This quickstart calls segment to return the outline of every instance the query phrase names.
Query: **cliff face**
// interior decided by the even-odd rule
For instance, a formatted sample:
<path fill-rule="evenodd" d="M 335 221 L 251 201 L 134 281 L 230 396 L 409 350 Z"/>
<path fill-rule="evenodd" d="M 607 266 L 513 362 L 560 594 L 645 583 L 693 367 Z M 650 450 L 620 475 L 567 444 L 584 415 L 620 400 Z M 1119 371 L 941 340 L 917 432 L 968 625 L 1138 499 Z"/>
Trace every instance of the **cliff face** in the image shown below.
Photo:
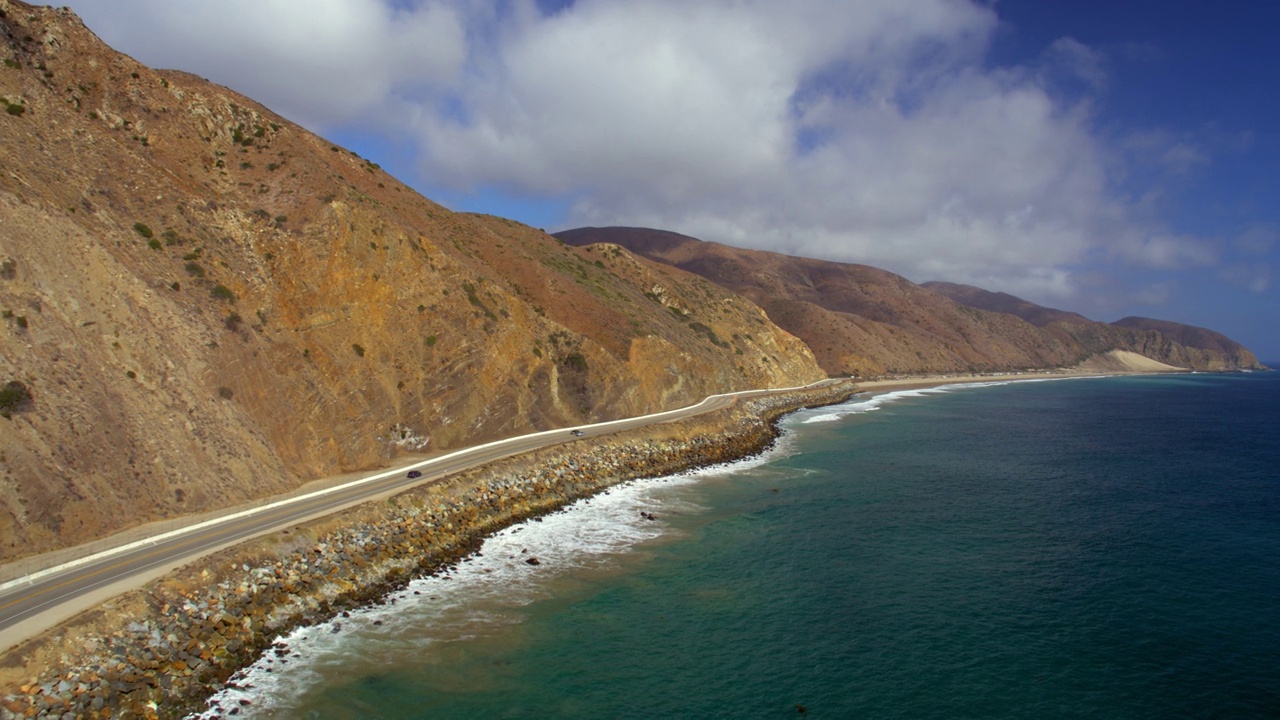
<path fill-rule="evenodd" d="M 1206 370 L 1260 367 L 1251 353 L 1225 337 L 1174 323 L 1128 319 L 1115 324 L 1093 322 L 1077 314 L 1038 306 L 1010 295 L 947 283 L 914 284 L 892 273 L 862 265 L 826 262 L 729 247 L 668 232 L 636 228 L 581 228 L 556 234 L 574 246 L 605 242 L 622 245 L 643 256 L 699 274 L 758 303 L 774 322 L 808 343 L 824 370 L 832 374 L 875 375 L 886 373 L 988 371 L 1071 366 L 1114 350 L 1130 351 L 1175 367 Z"/>
<path fill-rule="evenodd" d="M 1139 319 L 1108 326 L 1021 303 L 986 309 L 976 288 L 961 302 L 882 270 L 729 248 L 669 233 L 628 229 L 582 229 L 555 237 L 502 218 L 453 213 L 413 192 L 373 164 L 292 124 L 249 99 L 186 73 L 152 70 L 106 47 L 70 12 L 0 0 L 0 165 L 0 560 L 90 540 L 148 521 L 225 507 L 294 488 L 309 479 L 384 465 L 399 454 L 443 450 L 524 432 L 679 407 L 720 391 L 800 385 L 825 376 L 1063 366 L 1118 348 L 1183 367 L 1218 369 L 1256 365 L 1249 352 L 1227 341 Z"/>
<path fill-rule="evenodd" d="M 1125 317 L 1111 325 L 1136 332 L 1143 341 L 1143 345 L 1154 355 L 1163 353 L 1180 354 L 1187 359 L 1184 366 L 1202 367 L 1213 370 L 1262 367 L 1255 355 L 1238 343 L 1217 332 L 1203 328 L 1166 321 L 1140 317 Z"/>
<path fill-rule="evenodd" d="M 934 282 L 925 286 L 972 307 L 1017 315 L 1064 342 L 1096 356 L 1115 350 L 1130 352 L 1176 367 L 1212 371 L 1264 368 L 1253 353 L 1238 343 L 1215 331 L 1169 321 L 1130 317 L 1111 323 L 1094 322 L 1076 314 L 1042 307 L 1003 293 L 994 293 L 968 286 Z"/>
<path fill-rule="evenodd" d="M 0 560 L 94 538 L 149 520 L 227 506 L 294 487 L 311 478 L 384 464 L 399 453 L 440 450 L 523 432 L 682 406 L 716 391 L 806 383 L 824 376 L 804 344 L 772 323 L 751 303 L 697 276 L 634 256 L 619 247 L 576 248 L 510 220 L 453 213 L 419 196 L 372 164 L 280 118 L 251 100 L 187 74 L 149 69 L 105 47 L 72 13 L 0 0 L 0 90 L 9 112 L 0 113 L 0 311 L 0 387 L 15 387 L 0 406 Z"/>

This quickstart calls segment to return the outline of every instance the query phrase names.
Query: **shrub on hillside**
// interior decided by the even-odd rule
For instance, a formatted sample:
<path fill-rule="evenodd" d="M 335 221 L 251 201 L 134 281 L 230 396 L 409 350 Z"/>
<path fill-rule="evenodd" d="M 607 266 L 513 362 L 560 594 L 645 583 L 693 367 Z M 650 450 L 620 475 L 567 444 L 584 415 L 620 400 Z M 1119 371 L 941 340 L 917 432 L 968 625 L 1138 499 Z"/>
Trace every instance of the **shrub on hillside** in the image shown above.
<path fill-rule="evenodd" d="M 25 384 L 17 380 L 11 380 L 0 391 L 0 417 L 10 418 L 12 412 L 18 412 L 28 409 L 34 402 L 30 391 Z"/>

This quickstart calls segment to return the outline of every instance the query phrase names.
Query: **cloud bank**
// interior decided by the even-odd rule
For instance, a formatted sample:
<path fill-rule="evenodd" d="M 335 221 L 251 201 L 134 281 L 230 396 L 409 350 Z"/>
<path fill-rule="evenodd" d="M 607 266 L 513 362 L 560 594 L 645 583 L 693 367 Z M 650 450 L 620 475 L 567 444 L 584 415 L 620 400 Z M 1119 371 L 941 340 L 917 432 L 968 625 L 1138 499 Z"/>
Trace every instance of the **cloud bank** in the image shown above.
<path fill-rule="evenodd" d="M 1063 37 L 1020 66 L 994 66 L 989 57 L 1000 26 L 997 6 L 965 0 L 700 0 L 582 0 L 553 7 L 532 2 L 325 0 L 300 5 L 288 0 L 80 0 L 71 4 L 103 38 L 149 64 L 187 69 L 233 87 L 316 130 L 368 130 L 410 140 L 420 153 L 418 187 L 462 191 L 487 188 L 566 204 L 566 225 L 648 225 L 741 246 L 882 266 L 917 280 L 940 279 L 970 283 L 1051 303 L 1099 289 L 1101 267 L 1167 271 L 1222 265 L 1222 277 L 1244 288 L 1266 288 L 1270 274 L 1222 263 L 1222 253 L 1238 245 L 1171 231 L 1161 219 L 1160 182 L 1211 162 L 1204 148 L 1160 130 L 1114 138 L 1101 131 L 1094 107 L 1110 83 L 1108 57 L 1074 39 Z M 1167 298 L 1170 281 L 1164 279 L 1128 297 Z M 1147 184 L 1140 192 L 1126 191 L 1140 175 Z"/>

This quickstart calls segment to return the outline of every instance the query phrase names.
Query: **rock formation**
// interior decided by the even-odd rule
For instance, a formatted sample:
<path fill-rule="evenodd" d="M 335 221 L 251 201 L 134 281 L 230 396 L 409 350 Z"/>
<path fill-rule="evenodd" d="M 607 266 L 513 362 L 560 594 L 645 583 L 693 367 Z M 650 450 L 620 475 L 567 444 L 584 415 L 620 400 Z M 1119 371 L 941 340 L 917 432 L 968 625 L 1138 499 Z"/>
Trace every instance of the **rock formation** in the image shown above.
<path fill-rule="evenodd" d="M 503 218 L 454 213 L 418 195 L 374 164 L 280 117 L 258 103 L 188 73 L 153 70 L 105 46 L 71 11 L 0 0 L 0 139 L 0 540 L 0 562 L 109 535 L 148 522 L 233 506 L 296 488 L 308 480 L 386 465 L 399 455 L 444 450 L 535 430 L 671 409 L 721 391 L 799 385 L 827 376 L 1061 366 L 1119 347 L 1184 367 L 1248 367 L 1253 356 L 1155 326 L 1038 326 L 1012 314 L 974 309 L 878 269 L 746 251 L 649 231 L 568 233 L 563 240 Z"/>
<path fill-rule="evenodd" d="M 797 385 L 824 377 L 805 345 L 769 321 L 757 306 L 705 280 L 618 250 L 573 248 L 531 227 L 500 218 L 453 213 L 423 198 L 372 163 L 295 125 L 245 97 L 186 73 L 153 70 L 107 48 L 70 12 L 0 0 L 0 95 L 12 110 L 0 114 L 0 312 L 0 387 L 15 381 L 27 392 L 0 419 L 0 561 L 105 535 L 143 522 L 226 506 L 291 489 L 314 478 L 383 465 L 400 453 L 440 450 L 535 430 L 679 407 L 725 390 Z"/>
<path fill-rule="evenodd" d="M 863 265 L 822 261 L 730 247 L 660 230 L 615 227 L 566 230 L 555 235 L 570 244 L 588 247 L 598 243 L 625 247 L 638 254 L 698 274 L 761 305 L 772 320 L 807 343 L 825 371 L 834 375 L 867 375 L 969 371 L 998 371 L 1071 366 L 1114 350 L 1127 350 L 1182 369 L 1215 370 L 1261 367 L 1250 351 L 1217 333 L 1174 323 L 1128 318 L 1113 324 L 1094 322 L 1078 314 L 1042 307 L 1006 294 L 942 282 L 917 285 L 894 273 Z"/>

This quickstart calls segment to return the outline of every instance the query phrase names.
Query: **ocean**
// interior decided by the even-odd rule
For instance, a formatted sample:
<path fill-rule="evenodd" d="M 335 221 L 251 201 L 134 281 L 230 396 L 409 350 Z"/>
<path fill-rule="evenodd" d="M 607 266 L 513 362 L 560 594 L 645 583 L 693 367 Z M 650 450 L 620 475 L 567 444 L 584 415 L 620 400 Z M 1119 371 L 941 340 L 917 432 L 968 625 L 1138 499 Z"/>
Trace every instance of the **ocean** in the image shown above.
<path fill-rule="evenodd" d="M 246 718 L 1062 718 L 1279 717 L 1280 707 L 1280 372 L 1100 378 L 970 385 L 857 397 L 847 403 L 788 416 L 778 446 L 762 457 L 673 477 L 632 483 L 494 536 L 453 574 L 417 581 L 382 604 L 294 633 L 215 700 Z"/>

